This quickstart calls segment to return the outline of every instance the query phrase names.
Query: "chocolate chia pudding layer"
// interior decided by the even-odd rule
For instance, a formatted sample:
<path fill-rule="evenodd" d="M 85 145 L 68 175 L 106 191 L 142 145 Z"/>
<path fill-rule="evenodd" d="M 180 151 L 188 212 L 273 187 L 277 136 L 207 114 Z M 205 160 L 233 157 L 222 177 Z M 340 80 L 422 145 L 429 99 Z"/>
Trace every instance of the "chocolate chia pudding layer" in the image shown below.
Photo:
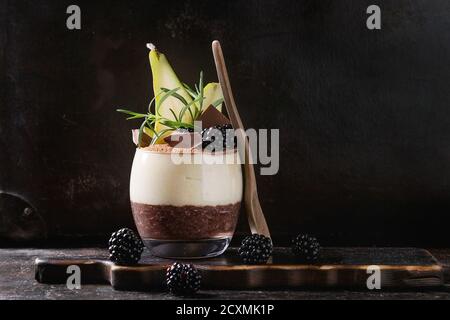
<path fill-rule="evenodd" d="M 237 223 L 241 203 L 227 205 L 211 206 L 182 206 L 158 205 L 151 205 L 131 202 L 135 222 L 141 236 L 144 240 L 148 239 L 169 240 L 197 240 L 219 238 L 232 237 Z"/>

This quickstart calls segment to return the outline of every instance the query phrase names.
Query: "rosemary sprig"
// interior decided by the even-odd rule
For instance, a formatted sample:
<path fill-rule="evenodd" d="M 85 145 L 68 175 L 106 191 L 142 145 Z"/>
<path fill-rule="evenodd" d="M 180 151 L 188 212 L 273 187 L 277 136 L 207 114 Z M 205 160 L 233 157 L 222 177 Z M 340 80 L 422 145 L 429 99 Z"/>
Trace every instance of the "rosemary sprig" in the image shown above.
<path fill-rule="evenodd" d="M 169 109 L 172 114 L 173 115 L 175 120 L 178 121 L 179 121 L 177 116 L 172 108 Z"/>
<path fill-rule="evenodd" d="M 185 98 L 178 94 L 179 93 L 173 92 L 172 95 L 174 97 L 181 101 L 185 106 L 188 102 L 185 99 Z M 161 88 L 162 91 L 168 93 L 172 91 L 166 88 Z M 179 89 L 178 87 L 177 89 Z"/>
<path fill-rule="evenodd" d="M 138 137 L 138 147 L 141 148 L 142 146 L 143 137 L 144 129 L 147 123 L 147 118 L 142 124 L 140 127 Z"/>
<path fill-rule="evenodd" d="M 129 110 L 122 109 L 118 109 L 115 111 L 130 115 L 132 116 L 126 118 L 126 120 L 132 120 L 136 119 L 143 118 L 147 117 L 148 114 L 143 114 L 134 112 Z"/>
<path fill-rule="evenodd" d="M 197 97 L 197 93 L 188 86 L 187 84 L 183 83 L 183 86 L 184 88 L 188 93 L 191 97 L 195 99 Z"/>
<path fill-rule="evenodd" d="M 202 107 L 204 99 L 204 88 L 203 75 L 203 71 L 201 71 L 200 74 L 200 78 L 198 88 L 198 97 L 200 108 L 195 108 L 196 115 L 195 113 L 194 117 L 196 120 L 200 115 L 202 111 Z M 194 106 L 196 106 L 195 104 Z"/>
<path fill-rule="evenodd" d="M 181 88 L 178 87 L 173 89 L 165 93 L 165 94 L 158 102 L 156 106 L 156 113 L 158 116 L 162 116 L 161 115 L 159 111 L 160 107 L 166 99 L 172 96 L 177 97 L 173 95 Z"/>
<path fill-rule="evenodd" d="M 222 98 L 221 98 L 217 100 L 211 104 L 214 108 L 216 108 L 220 105 L 224 103 L 224 99 Z"/>
<path fill-rule="evenodd" d="M 138 147 L 142 146 L 144 130 L 148 128 L 152 134 L 151 145 L 155 144 L 159 139 L 167 133 L 182 128 L 194 128 L 194 121 L 198 119 L 203 112 L 202 108 L 205 100 L 204 91 L 204 80 L 203 71 L 201 71 L 200 76 L 199 83 L 195 85 L 195 90 L 186 84 L 182 83 L 183 87 L 193 100 L 189 102 L 180 94 L 177 92 L 181 89 L 180 87 L 172 89 L 164 88 L 151 100 L 148 106 L 147 113 L 140 113 L 124 109 L 117 109 L 118 112 L 128 115 L 127 120 L 144 119 L 139 129 L 138 143 Z M 173 117 L 173 119 L 169 119 L 161 115 L 160 110 L 161 105 L 170 97 L 173 97 L 180 101 L 183 105 L 183 106 L 177 115 L 173 108 L 168 109 Z M 157 132 L 155 129 L 155 124 L 159 123 L 167 128 Z M 184 121 L 185 113 L 189 113 L 192 123 L 188 123 Z M 223 103 L 223 99 L 219 99 L 211 104 L 216 107 Z M 152 110 L 153 105 L 155 110 L 153 114 Z M 161 98 L 157 100 L 160 95 Z"/>

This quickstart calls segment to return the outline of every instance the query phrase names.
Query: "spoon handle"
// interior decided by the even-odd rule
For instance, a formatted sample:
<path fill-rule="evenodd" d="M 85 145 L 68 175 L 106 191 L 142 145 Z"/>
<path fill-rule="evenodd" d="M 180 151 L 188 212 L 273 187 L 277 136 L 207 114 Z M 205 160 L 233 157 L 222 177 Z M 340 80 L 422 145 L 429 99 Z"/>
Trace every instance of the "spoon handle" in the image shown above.
<path fill-rule="evenodd" d="M 212 44 L 212 48 L 218 76 L 223 92 L 226 108 L 232 124 L 236 131 L 236 135 L 240 146 L 244 146 L 244 179 L 245 183 L 244 188 L 244 199 L 247 216 L 251 232 L 264 235 L 270 238 L 270 233 L 260 203 L 257 190 L 257 186 L 252 156 L 248 139 L 234 99 L 228 74 L 221 46 L 219 41 L 215 40 Z"/>

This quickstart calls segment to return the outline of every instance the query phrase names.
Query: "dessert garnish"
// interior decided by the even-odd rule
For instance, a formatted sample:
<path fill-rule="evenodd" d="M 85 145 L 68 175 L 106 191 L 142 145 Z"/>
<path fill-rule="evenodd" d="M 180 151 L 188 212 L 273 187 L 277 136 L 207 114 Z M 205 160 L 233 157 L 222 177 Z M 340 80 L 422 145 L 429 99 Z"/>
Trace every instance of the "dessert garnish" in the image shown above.
<path fill-rule="evenodd" d="M 202 136 L 203 142 L 202 144 L 203 148 L 210 146 L 209 149 L 213 150 L 218 151 L 225 149 L 232 149 L 236 148 L 237 143 L 233 128 L 229 119 L 222 114 L 222 113 L 212 106 L 209 106 L 202 114 L 199 119 L 202 123 L 203 128 L 202 132 Z"/>
<path fill-rule="evenodd" d="M 141 136 L 141 147 L 146 147 L 150 145 L 152 139 L 151 136 L 143 132 Z M 132 129 L 132 137 L 133 141 L 137 146 L 139 143 L 139 131 L 138 129 L 134 129 L 133 131 Z"/>
<path fill-rule="evenodd" d="M 320 251 L 320 244 L 316 238 L 307 234 L 298 234 L 292 241 L 292 252 L 298 257 L 303 260 L 308 261 L 314 261 L 318 259 Z"/>
<path fill-rule="evenodd" d="M 173 295 L 187 296 L 191 295 L 195 293 L 200 289 L 201 283 L 201 275 L 199 271 L 191 264 L 184 264 L 176 262 L 167 269 L 166 278 L 167 287 L 170 293 L 175 294 Z"/>
<path fill-rule="evenodd" d="M 223 115 L 221 111 L 211 105 L 206 108 L 206 109 L 199 118 L 198 120 L 202 122 L 203 129 L 204 128 L 209 128 L 214 126 L 223 125 L 231 125 L 231 123 L 229 119 Z"/>
<path fill-rule="evenodd" d="M 160 53 L 153 45 L 147 45 L 150 50 L 149 55 L 153 78 L 153 86 L 155 97 L 151 100 L 146 113 L 141 113 L 123 109 L 118 109 L 117 111 L 128 115 L 127 120 L 132 120 L 139 119 L 143 121 L 137 133 L 137 144 L 140 148 L 150 145 L 167 143 L 164 139 L 179 129 L 194 129 L 194 122 L 199 119 L 207 108 L 211 106 L 221 113 L 223 101 L 222 92 L 219 84 L 215 83 L 204 84 L 203 72 L 200 72 L 200 78 L 198 83 L 193 88 L 180 81 L 164 54 Z M 148 144 L 148 140 L 147 136 L 151 139 Z"/>
<path fill-rule="evenodd" d="M 139 262 L 141 255 L 143 251 L 144 247 L 142 240 L 134 233 L 134 231 L 128 228 L 123 228 L 113 233 L 110 238 L 109 242 L 109 246 L 110 260 L 119 265 L 133 265 Z"/>
<path fill-rule="evenodd" d="M 273 250 L 273 245 L 271 239 L 263 235 L 258 234 L 254 234 L 247 237 L 243 240 L 238 252 L 243 261 L 248 264 L 262 264 L 266 263 L 272 254 Z"/>
<path fill-rule="evenodd" d="M 208 148 L 216 151 L 226 149 L 232 149 L 236 148 L 237 142 L 234 132 L 233 128 L 230 123 L 223 125 L 219 125 L 212 127 L 203 129 L 202 133 L 203 145 L 202 143 L 203 148 Z"/>
<path fill-rule="evenodd" d="M 163 140 L 171 147 L 184 148 L 196 148 L 202 144 L 202 137 L 200 133 L 196 132 L 192 129 L 180 128 L 171 133 L 171 134 Z"/>

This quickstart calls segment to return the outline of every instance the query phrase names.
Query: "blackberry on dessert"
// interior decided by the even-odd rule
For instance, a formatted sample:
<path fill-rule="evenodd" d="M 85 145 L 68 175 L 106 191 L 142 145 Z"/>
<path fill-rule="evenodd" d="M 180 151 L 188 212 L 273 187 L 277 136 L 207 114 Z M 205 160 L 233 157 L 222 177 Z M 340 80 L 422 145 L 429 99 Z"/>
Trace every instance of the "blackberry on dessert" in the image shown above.
<path fill-rule="evenodd" d="M 233 128 L 231 124 L 227 124 L 223 125 L 218 125 L 208 128 L 203 129 L 202 132 L 203 148 L 207 148 L 209 146 L 216 151 L 220 151 L 225 149 L 232 149 L 236 148 L 237 142 L 236 136 L 235 136 Z"/>

